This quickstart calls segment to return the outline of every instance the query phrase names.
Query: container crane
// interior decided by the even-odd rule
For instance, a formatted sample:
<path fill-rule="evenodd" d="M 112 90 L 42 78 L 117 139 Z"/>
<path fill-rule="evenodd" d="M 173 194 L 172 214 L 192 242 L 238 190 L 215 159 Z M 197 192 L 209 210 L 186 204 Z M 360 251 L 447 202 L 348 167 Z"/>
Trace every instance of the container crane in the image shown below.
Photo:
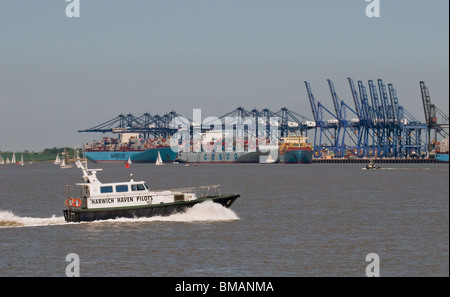
<path fill-rule="evenodd" d="M 364 156 L 371 157 L 375 157 L 375 151 L 373 145 L 375 142 L 375 138 L 374 129 L 375 125 L 374 116 L 374 112 L 372 107 L 369 102 L 368 98 L 367 89 L 364 85 L 362 81 L 358 81 L 358 87 L 360 96 L 362 113 L 363 117 L 364 118 L 362 122 L 363 127 L 363 133 L 364 133 L 362 137 L 363 141 L 363 146 Z"/>
<path fill-rule="evenodd" d="M 385 138 L 384 155 L 387 157 L 395 157 L 397 149 L 394 140 L 394 135 L 395 125 L 393 117 L 393 107 L 391 103 L 392 102 L 389 98 L 385 84 L 383 83 L 381 79 L 378 79 L 378 85 L 381 98 L 383 114 L 384 114 L 384 130 Z"/>
<path fill-rule="evenodd" d="M 434 130 L 434 141 L 438 140 L 437 139 L 437 134 L 439 134 L 444 138 L 449 136 L 448 127 L 449 129 L 449 117 L 435 106 L 435 105 L 431 103 L 428 87 L 426 86 L 424 81 L 420 81 L 420 85 L 423 105 L 425 117 L 425 122 L 428 128 L 428 134 L 427 132 L 428 140 L 428 151 L 431 151 L 432 147 L 431 134 L 431 130 Z M 442 123 L 438 123 L 438 119 L 437 114 L 441 115 Z"/>
<path fill-rule="evenodd" d="M 357 157 L 366 157 L 366 152 L 368 132 L 368 123 L 366 113 L 367 108 L 364 103 L 362 99 L 359 98 L 357 89 L 356 88 L 354 82 L 351 78 L 347 78 L 349 83 L 352 95 L 359 124 L 358 126 L 357 141 Z"/>
<path fill-rule="evenodd" d="M 384 113 L 381 104 L 379 103 L 379 99 L 377 89 L 373 81 L 374 80 L 369 80 L 369 89 L 372 101 L 372 107 L 374 111 L 374 131 L 375 137 L 374 137 L 376 149 L 377 153 L 376 152 L 377 157 L 382 157 L 385 150 L 385 144 Z"/>
<path fill-rule="evenodd" d="M 346 124 L 344 120 L 343 121 L 341 106 L 340 106 L 338 97 L 335 90 L 333 82 L 329 79 L 327 79 L 327 80 L 331 94 L 332 99 L 335 110 L 335 116 L 337 120 L 337 124 L 335 141 L 334 149 L 335 147 L 335 157 L 343 157 L 345 152 L 345 147 L 341 144 L 339 140 L 341 136 L 341 127 L 345 129 Z M 344 137 L 345 139 L 345 134 Z"/>
<path fill-rule="evenodd" d="M 337 131 L 339 123 L 335 115 L 319 102 L 317 102 L 313 94 L 309 83 L 306 81 L 304 81 L 307 90 L 308 96 L 315 121 L 316 121 L 315 133 L 314 146 L 314 154 L 316 158 L 321 157 L 322 155 L 322 148 L 327 148 L 333 150 L 336 155 L 337 153 Z M 335 118 L 324 122 L 323 115 L 323 111 L 327 112 L 330 115 Z M 331 145 L 327 146 L 322 143 L 323 136 L 328 140 Z"/>
<path fill-rule="evenodd" d="M 400 108 L 397 93 L 392 84 L 388 84 L 389 95 L 391 102 L 392 109 L 393 129 L 393 141 L 394 157 L 404 157 L 405 155 L 403 149 L 403 142 L 401 126 Z"/>
<path fill-rule="evenodd" d="M 344 157 L 346 150 L 350 149 L 358 151 L 359 147 L 360 121 L 358 113 L 355 111 L 343 101 L 340 101 L 332 81 L 328 79 L 328 83 L 335 107 L 336 112 L 339 123 L 339 129 L 337 134 L 338 148 L 338 157 Z M 354 118 L 350 121 L 347 120 L 347 110 L 359 118 Z M 349 144 L 345 144 L 348 138 L 350 140 Z"/>

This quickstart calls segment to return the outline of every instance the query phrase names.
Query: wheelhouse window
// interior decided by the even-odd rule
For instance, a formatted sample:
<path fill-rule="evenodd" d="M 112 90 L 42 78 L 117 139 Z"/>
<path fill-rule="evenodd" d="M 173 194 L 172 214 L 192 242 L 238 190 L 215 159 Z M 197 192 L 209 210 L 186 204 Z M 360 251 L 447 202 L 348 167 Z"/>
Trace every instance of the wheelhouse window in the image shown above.
<path fill-rule="evenodd" d="M 135 184 L 131 185 L 131 187 L 132 191 L 141 191 L 146 190 L 146 186 L 145 188 L 144 184 Z"/>
<path fill-rule="evenodd" d="M 113 187 L 111 186 L 104 186 L 100 187 L 100 192 L 103 193 L 112 193 L 113 191 Z"/>
<path fill-rule="evenodd" d="M 116 185 L 116 192 L 128 192 L 128 185 Z"/>

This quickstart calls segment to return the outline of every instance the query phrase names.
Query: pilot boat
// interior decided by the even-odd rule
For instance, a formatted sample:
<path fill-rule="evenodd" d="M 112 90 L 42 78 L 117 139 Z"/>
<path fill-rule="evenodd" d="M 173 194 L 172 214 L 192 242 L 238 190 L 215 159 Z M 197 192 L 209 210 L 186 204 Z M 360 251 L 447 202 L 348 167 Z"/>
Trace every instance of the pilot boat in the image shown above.
<path fill-rule="evenodd" d="M 220 185 L 214 185 L 168 190 L 152 191 L 144 181 L 135 181 L 131 173 L 129 181 L 113 183 L 103 183 L 98 180 L 97 173 L 103 169 L 88 169 L 86 164 L 82 164 L 78 159 L 77 166 L 82 170 L 84 183 L 77 183 L 76 185 L 82 188 L 80 197 L 75 198 L 70 195 L 72 187 L 68 185 L 68 196 L 65 201 L 66 209 L 63 210 L 65 220 L 68 222 L 79 222 L 103 220 L 119 218 L 133 218 L 159 216 L 168 216 L 175 213 L 183 212 L 195 205 L 206 201 L 210 201 L 221 204 L 225 207 L 229 208 L 240 195 L 238 194 L 222 194 Z"/>
<path fill-rule="evenodd" d="M 361 169 L 366 170 L 374 170 L 379 169 L 382 167 L 375 165 L 376 164 L 372 161 L 374 160 L 370 160 L 369 164 L 365 165 L 367 166 Z"/>

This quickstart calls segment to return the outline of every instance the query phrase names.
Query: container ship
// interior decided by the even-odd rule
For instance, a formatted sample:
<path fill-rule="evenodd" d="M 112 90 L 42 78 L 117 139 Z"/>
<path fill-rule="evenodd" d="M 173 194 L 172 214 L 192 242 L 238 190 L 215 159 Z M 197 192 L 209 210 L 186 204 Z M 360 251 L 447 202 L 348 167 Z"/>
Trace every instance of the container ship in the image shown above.
<path fill-rule="evenodd" d="M 261 155 L 268 155 L 269 151 L 264 152 L 259 149 L 256 144 L 256 139 L 250 139 L 246 137 L 240 138 L 235 137 L 231 138 L 227 137 L 227 134 L 222 134 L 222 132 L 208 131 L 209 132 L 202 133 L 200 138 L 194 142 L 186 143 L 183 144 L 183 149 L 179 150 L 177 161 L 181 163 L 258 163 Z M 232 145 L 232 150 L 227 149 L 225 143 Z"/>
<path fill-rule="evenodd" d="M 279 148 L 279 163 L 299 163 L 303 164 L 312 163 L 313 154 L 313 150 L 310 144 L 306 142 L 307 137 L 299 136 L 290 136 L 282 138 L 281 144 Z"/>
<path fill-rule="evenodd" d="M 178 154 L 178 161 L 182 163 L 265 163 L 264 161 L 269 155 L 271 151 L 278 150 L 278 159 L 273 162 L 288 163 L 312 163 L 313 151 L 310 144 L 306 143 L 306 137 L 298 136 L 293 136 L 282 138 L 281 146 L 275 145 L 268 145 L 268 139 L 260 138 L 257 143 L 256 138 L 228 138 L 224 134 L 223 139 L 220 132 L 210 132 L 202 133 L 201 138 L 195 143 L 191 143 L 186 150 L 181 150 Z M 226 149 L 225 142 L 234 148 L 230 151 Z M 221 141 L 217 139 L 222 139 L 222 143 Z"/>
<path fill-rule="evenodd" d="M 178 161 L 181 163 L 258 163 L 261 155 L 268 155 L 268 152 L 262 152 L 259 150 L 252 152 L 238 152 L 236 151 L 228 152 L 180 152 L 178 155 Z"/>
<path fill-rule="evenodd" d="M 151 163 L 156 161 L 158 156 L 158 151 L 160 154 L 163 162 L 175 161 L 178 152 L 174 152 L 170 146 L 170 139 L 164 138 L 156 138 L 144 139 L 139 137 L 139 134 L 127 133 L 122 133 L 119 138 L 104 137 L 101 141 L 92 141 L 94 142 L 84 144 L 84 154 L 87 159 L 95 163 L 123 163 L 129 161 L 136 163 Z"/>
<path fill-rule="evenodd" d="M 441 162 L 449 162 L 449 138 L 446 138 L 441 141 L 441 142 L 436 144 L 434 159 Z"/>

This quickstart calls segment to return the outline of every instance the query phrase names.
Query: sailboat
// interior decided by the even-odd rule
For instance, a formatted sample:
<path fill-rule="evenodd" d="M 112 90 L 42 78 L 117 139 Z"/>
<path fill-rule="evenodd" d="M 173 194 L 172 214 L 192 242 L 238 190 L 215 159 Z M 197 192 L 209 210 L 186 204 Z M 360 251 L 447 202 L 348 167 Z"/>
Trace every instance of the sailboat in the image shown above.
<path fill-rule="evenodd" d="M 15 153 L 14 151 L 12 158 L 11 163 L 14 163 L 12 164 L 16 163 L 16 160 Z"/>
<path fill-rule="evenodd" d="M 59 159 L 59 154 L 58 152 L 56 158 L 54 162 L 55 165 L 59 165 L 61 162 L 60 157 Z"/>
<path fill-rule="evenodd" d="M 61 160 L 60 167 L 60 168 L 65 169 L 73 168 L 73 165 L 69 163 L 71 162 L 69 160 L 68 154 L 65 149 L 63 155 L 63 156 Z M 66 161 L 67 159 L 67 163 Z"/>
<path fill-rule="evenodd" d="M 21 160 L 18 164 L 22 166 L 24 165 L 23 154 L 21 156 Z"/>
<path fill-rule="evenodd" d="M 125 168 L 130 168 L 130 166 L 132 163 L 131 158 L 129 157 L 127 162 L 125 164 Z"/>
<path fill-rule="evenodd" d="M 155 165 L 164 165 L 164 164 L 161 157 L 160 153 L 158 150 L 158 155 Z"/>

